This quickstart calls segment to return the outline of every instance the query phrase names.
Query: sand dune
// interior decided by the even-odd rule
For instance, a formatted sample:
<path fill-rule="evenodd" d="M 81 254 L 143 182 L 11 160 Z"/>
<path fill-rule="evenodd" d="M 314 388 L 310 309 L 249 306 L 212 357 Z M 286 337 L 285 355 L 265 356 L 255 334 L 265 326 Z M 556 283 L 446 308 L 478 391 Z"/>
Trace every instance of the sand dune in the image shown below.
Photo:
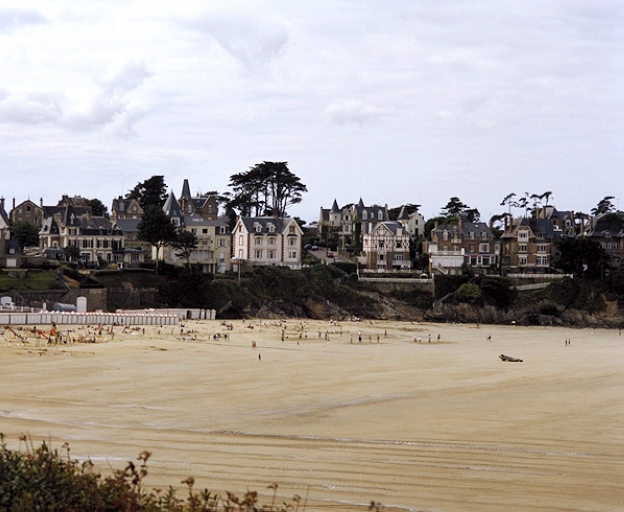
<path fill-rule="evenodd" d="M 295 493 L 307 498 L 307 510 L 365 510 L 372 499 L 384 504 L 387 510 L 545 510 L 624 510 L 624 339 L 618 331 L 382 322 L 309 322 L 290 320 L 281 325 L 272 321 L 234 321 L 232 331 L 217 322 L 189 322 L 182 328 L 153 327 L 99 338 L 98 343 L 37 347 L 33 334 L 24 346 L 7 331 L 0 338 L 1 375 L 0 424 L 10 447 L 18 447 L 18 436 L 26 432 L 37 442 L 45 438 L 58 447 L 68 440 L 73 457 L 90 458 L 104 471 L 121 466 L 144 450 L 152 451 L 147 484 L 154 487 L 176 485 L 192 474 L 198 488 L 241 493 L 250 488 L 270 497 L 269 483 L 277 482 L 280 499 L 289 500 Z M 501 362 L 500 353 L 522 358 L 522 363 Z"/>

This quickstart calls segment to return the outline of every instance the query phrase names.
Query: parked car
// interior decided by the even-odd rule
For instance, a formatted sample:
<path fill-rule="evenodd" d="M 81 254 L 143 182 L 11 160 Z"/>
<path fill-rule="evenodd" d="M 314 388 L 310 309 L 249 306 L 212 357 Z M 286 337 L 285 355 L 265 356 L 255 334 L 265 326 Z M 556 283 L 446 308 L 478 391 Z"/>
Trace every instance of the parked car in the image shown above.
<path fill-rule="evenodd" d="M 316 245 L 312 245 L 311 248 L 311 250 L 315 251 L 318 250 L 318 246 Z"/>
<path fill-rule="evenodd" d="M 329 258 L 334 258 L 334 253 L 331 251 L 327 251 L 326 253 L 326 257 Z"/>

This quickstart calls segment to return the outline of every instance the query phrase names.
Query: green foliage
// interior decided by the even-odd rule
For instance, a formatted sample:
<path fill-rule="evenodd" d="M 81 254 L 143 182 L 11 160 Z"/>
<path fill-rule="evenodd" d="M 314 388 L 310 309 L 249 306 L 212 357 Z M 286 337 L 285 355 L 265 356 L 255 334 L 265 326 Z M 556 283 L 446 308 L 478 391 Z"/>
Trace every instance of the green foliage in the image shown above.
<path fill-rule="evenodd" d="M 171 244 L 178 252 L 175 253 L 177 257 L 181 258 L 186 261 L 186 266 L 190 268 L 190 257 L 192 253 L 198 246 L 198 240 L 196 235 L 190 231 L 185 230 L 181 230 L 177 232 L 175 237 Z"/>
<path fill-rule="evenodd" d="M 564 278 L 550 284 L 544 291 L 544 296 L 556 304 L 560 304 L 564 306 L 586 311 L 590 313 L 600 312 L 605 310 L 606 306 L 604 294 L 608 292 L 608 288 L 605 282 L 586 279 L 578 279 Z"/>
<path fill-rule="evenodd" d="M 495 276 L 483 276 L 479 282 L 479 286 L 485 300 L 494 304 L 498 307 L 506 308 L 512 304 L 516 296 L 516 292 L 511 286 L 511 282 L 508 278 Z"/>
<path fill-rule="evenodd" d="M 152 205 L 148 205 L 143 212 L 142 218 L 137 227 L 139 239 L 147 242 L 157 249 L 157 259 L 161 247 L 170 244 L 176 239 L 177 235 L 176 229 L 171 220 L 165 213 L 160 206 Z"/>
<path fill-rule="evenodd" d="M 466 275 L 436 275 L 434 279 L 435 299 L 438 300 L 455 291 L 463 284 L 469 282 L 469 277 Z"/>
<path fill-rule="evenodd" d="M 264 162 L 252 166 L 248 171 L 232 175 L 229 184 L 233 189 L 233 197 L 228 203 L 228 207 L 239 211 L 242 216 L 255 215 L 268 215 L 283 216 L 288 208 L 302 201 L 302 193 L 307 192 L 307 188 L 296 175 L 289 170 L 287 162 Z"/>
<path fill-rule="evenodd" d="M 355 263 L 345 262 L 336 262 L 329 264 L 339 269 L 348 274 L 356 273 L 357 269 L 357 265 Z"/>
<path fill-rule="evenodd" d="M 29 270 L 16 273 L 12 271 L 4 272 L 0 272 L 0 291 L 21 290 L 46 290 L 50 289 L 61 288 L 62 286 L 57 273 L 52 271 Z"/>
<path fill-rule="evenodd" d="M 600 278 L 603 274 L 608 261 L 608 257 L 604 249 L 597 243 L 586 237 L 563 237 L 556 242 L 557 256 L 553 261 L 553 265 L 567 273 L 572 273 L 576 276 L 582 276 L 591 279 L 595 279 Z"/>
<path fill-rule="evenodd" d="M 80 462 L 70 457 L 70 449 L 67 444 L 63 445 L 64 453 L 53 450 L 44 442 L 37 448 L 24 436 L 19 440 L 26 445 L 26 452 L 9 450 L 0 433 L 0 511 L 12 512 L 41 511 L 156 512 L 220 512 L 249 511 L 285 512 L 298 506 L 301 499 L 297 494 L 291 499 L 292 503 L 275 504 L 278 484 L 271 484 L 268 488 L 273 490 L 272 504 L 261 505 L 257 491 L 248 491 L 241 497 L 229 492 L 225 498 L 206 489 L 198 492 L 194 490 L 194 479 L 190 477 L 181 482 L 186 485 L 188 494 L 186 498 L 178 498 L 172 486 L 166 491 L 146 489 L 145 481 L 148 474 L 147 463 L 151 454 L 145 450 L 137 457 L 138 463 L 129 461 L 123 470 L 114 470 L 111 476 L 104 476 L 94 471 L 92 461 Z"/>
<path fill-rule="evenodd" d="M 11 238 L 18 242 L 22 250 L 26 247 L 39 245 L 39 228 L 31 223 L 24 221 L 20 221 L 15 223 L 11 223 L 10 228 Z"/>
<path fill-rule="evenodd" d="M 109 217 L 108 212 L 108 208 L 103 204 L 101 200 L 96 198 L 92 199 L 87 199 L 85 203 L 87 206 L 91 206 L 93 215 L 96 216 L 102 216 L 107 218 Z"/>
<path fill-rule="evenodd" d="M 144 208 L 149 205 L 161 207 L 164 205 L 168 196 L 164 180 L 164 176 L 156 175 L 143 182 L 139 182 L 135 187 L 126 194 L 126 198 L 130 198 L 138 200 L 141 206 Z"/>
<path fill-rule="evenodd" d="M 458 288 L 456 292 L 455 297 L 459 302 L 464 302 L 472 304 L 476 303 L 480 296 L 481 292 L 478 286 L 474 284 L 470 283 L 464 283 Z"/>

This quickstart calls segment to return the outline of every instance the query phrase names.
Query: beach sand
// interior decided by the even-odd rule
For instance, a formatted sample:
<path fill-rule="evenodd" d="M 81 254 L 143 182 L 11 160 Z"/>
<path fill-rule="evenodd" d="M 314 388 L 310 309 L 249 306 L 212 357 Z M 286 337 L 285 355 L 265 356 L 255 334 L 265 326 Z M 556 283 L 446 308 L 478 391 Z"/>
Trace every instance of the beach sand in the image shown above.
<path fill-rule="evenodd" d="M 277 482 L 280 503 L 300 494 L 307 510 L 366 510 L 373 499 L 389 510 L 491 511 L 624 510 L 624 337 L 616 330 L 381 322 L 331 322 L 235 320 L 230 331 L 218 321 L 186 322 L 184 327 L 152 326 L 124 333 L 117 326 L 114 339 L 105 334 L 94 343 L 37 347 L 32 333 L 24 346 L 7 330 L 0 337 L 0 429 L 11 449 L 20 446 L 19 435 L 28 434 L 37 446 L 44 439 L 59 449 L 68 441 L 72 457 L 91 460 L 106 474 L 132 460 L 143 450 L 151 451 L 146 486 L 168 488 L 193 475 L 196 489 L 207 488 L 218 493 L 257 490 L 269 504 L 273 492 L 266 487 Z M 523 359 L 522 363 L 501 362 L 501 353 Z M 75 337 L 87 331 L 73 326 Z"/>

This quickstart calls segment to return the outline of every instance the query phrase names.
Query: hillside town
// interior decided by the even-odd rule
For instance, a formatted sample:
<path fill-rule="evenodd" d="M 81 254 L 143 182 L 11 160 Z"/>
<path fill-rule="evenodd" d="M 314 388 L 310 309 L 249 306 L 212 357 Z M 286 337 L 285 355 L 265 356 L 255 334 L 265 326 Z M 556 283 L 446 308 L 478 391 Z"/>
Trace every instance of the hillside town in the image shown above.
<path fill-rule="evenodd" d="M 439 275 L 469 275 L 552 274 L 572 271 L 570 258 L 562 258 L 562 251 L 583 249 L 583 260 L 572 263 L 582 272 L 597 266 L 602 274 L 618 267 L 624 256 L 624 212 L 616 210 L 610 197 L 605 197 L 590 214 L 576 212 L 568 204 L 564 210 L 548 204 L 551 192 L 518 197 L 511 193 L 500 205 L 508 210 L 483 222 L 477 209 L 469 207 L 453 196 L 437 218 L 425 219 L 415 203 L 389 208 L 380 196 L 367 205 L 362 198 L 354 198 L 357 202 L 340 205 L 335 198 L 329 208 L 319 206 L 319 217 L 308 224 L 300 219 L 288 216 L 285 208 L 251 208 L 238 205 L 238 211 L 218 193 L 193 193 L 189 181 L 184 179 L 178 197 L 172 190 L 166 191 L 162 177 L 153 177 L 135 187 L 147 193 L 155 178 L 160 179 L 156 208 L 151 209 L 147 195 L 133 194 L 113 198 L 109 210 L 101 201 L 66 195 L 51 204 L 13 198 L 10 207 L 0 198 L 0 266 L 7 268 L 34 267 L 37 261 L 62 261 L 86 269 L 109 268 L 127 269 L 144 267 L 159 260 L 171 265 L 193 267 L 209 274 L 219 274 L 262 266 L 284 266 L 293 269 L 316 263 L 346 262 L 355 264 L 358 271 L 364 273 L 398 274 L 429 278 Z M 290 198 L 299 203 L 304 186 Z M 165 219 L 165 229 L 152 218 L 156 209 L 156 219 Z"/>

